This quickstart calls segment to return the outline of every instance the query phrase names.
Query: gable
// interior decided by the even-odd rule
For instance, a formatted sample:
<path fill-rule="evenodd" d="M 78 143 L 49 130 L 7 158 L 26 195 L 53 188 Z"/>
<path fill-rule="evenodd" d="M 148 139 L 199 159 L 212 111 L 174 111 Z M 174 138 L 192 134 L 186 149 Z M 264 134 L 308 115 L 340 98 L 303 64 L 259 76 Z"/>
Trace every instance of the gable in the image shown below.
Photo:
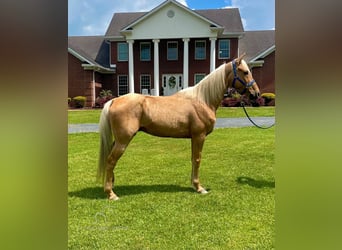
<path fill-rule="evenodd" d="M 175 3 L 172 1 L 167 1 L 163 5 L 148 13 L 131 24 L 122 29 L 121 34 L 125 35 L 127 39 L 153 39 L 155 38 L 166 39 L 184 37 L 184 38 L 201 37 L 216 37 L 218 33 L 223 31 L 223 27 L 190 10 L 185 7 Z"/>
<path fill-rule="evenodd" d="M 246 61 L 254 61 L 264 57 L 275 50 L 275 30 L 262 30 L 258 31 L 246 31 L 244 36 L 240 41 L 240 51 L 241 53 L 246 52 Z"/>
<path fill-rule="evenodd" d="M 94 69 L 98 71 L 102 71 L 112 73 L 115 71 L 109 68 L 109 44 L 105 42 L 105 41 L 103 36 L 72 36 L 68 38 L 68 52 L 74 56 L 82 62 L 82 66 L 86 68 L 90 68 Z"/>

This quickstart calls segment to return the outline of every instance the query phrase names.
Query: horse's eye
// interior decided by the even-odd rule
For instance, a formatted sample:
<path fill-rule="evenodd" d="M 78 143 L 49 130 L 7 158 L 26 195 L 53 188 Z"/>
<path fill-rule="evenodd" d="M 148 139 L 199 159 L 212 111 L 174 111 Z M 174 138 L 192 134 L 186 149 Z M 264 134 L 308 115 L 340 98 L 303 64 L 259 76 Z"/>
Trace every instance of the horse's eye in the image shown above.
<path fill-rule="evenodd" d="M 246 71 L 245 70 L 244 75 L 248 75 L 249 73 L 250 72 Z"/>

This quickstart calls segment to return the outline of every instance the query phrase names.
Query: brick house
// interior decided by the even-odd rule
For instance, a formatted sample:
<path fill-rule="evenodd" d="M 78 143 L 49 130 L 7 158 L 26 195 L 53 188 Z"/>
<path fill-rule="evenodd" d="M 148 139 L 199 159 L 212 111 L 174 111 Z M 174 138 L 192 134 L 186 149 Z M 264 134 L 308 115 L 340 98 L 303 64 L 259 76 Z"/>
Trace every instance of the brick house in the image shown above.
<path fill-rule="evenodd" d="M 245 61 L 249 62 L 261 90 L 274 91 L 274 31 L 256 32 L 244 32 L 238 8 L 220 9 L 192 10 L 173 0 L 168 0 L 148 12 L 115 13 L 104 36 L 88 36 L 68 37 L 69 67 L 69 97 L 80 95 L 87 96 L 87 106 L 93 106 L 97 95 L 101 89 L 111 90 L 116 97 L 131 92 L 155 95 L 170 95 L 184 88 L 194 85 L 218 66 L 239 56 L 239 51 L 248 53 Z M 251 47 L 249 39 L 258 40 L 256 44 Z M 263 39 L 263 33 L 267 34 L 268 39 Z M 267 67 L 268 72 L 262 72 Z"/>

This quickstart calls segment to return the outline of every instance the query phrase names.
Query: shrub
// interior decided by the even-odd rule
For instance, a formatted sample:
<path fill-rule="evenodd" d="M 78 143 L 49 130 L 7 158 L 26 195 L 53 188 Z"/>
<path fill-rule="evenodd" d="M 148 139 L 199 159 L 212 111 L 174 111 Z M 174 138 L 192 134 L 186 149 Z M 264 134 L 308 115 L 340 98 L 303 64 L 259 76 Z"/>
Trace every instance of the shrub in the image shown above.
<path fill-rule="evenodd" d="M 263 93 L 261 96 L 264 100 L 266 106 L 274 106 L 275 104 L 275 94 L 273 93 Z"/>
<path fill-rule="evenodd" d="M 101 90 L 101 91 L 95 101 L 95 107 L 98 108 L 103 108 L 103 106 L 105 103 L 113 98 L 112 91 L 110 90 Z"/>
<path fill-rule="evenodd" d="M 240 106 L 240 104 L 239 100 L 231 97 L 226 97 L 228 98 L 224 98 L 222 102 L 222 106 L 225 107 L 236 107 Z"/>
<path fill-rule="evenodd" d="M 257 107 L 261 106 L 265 106 L 265 99 L 262 97 L 258 97 L 254 102 L 253 100 L 252 106 Z"/>
<path fill-rule="evenodd" d="M 250 101 L 247 96 L 239 94 L 235 89 L 229 88 L 226 95 L 225 94 L 226 97 L 222 100 L 221 105 L 225 107 L 240 107 L 242 102 L 243 102 L 245 106 L 262 106 L 264 105 L 263 98 L 259 98 L 253 101 Z M 258 100 L 261 99 L 263 100 Z"/>
<path fill-rule="evenodd" d="M 275 99 L 275 94 L 273 93 L 264 93 L 260 95 L 262 96 L 260 97 L 271 99 Z"/>
<path fill-rule="evenodd" d="M 86 97 L 84 96 L 77 96 L 72 99 L 74 103 L 74 107 L 77 108 L 83 108 L 85 105 L 86 101 Z"/>

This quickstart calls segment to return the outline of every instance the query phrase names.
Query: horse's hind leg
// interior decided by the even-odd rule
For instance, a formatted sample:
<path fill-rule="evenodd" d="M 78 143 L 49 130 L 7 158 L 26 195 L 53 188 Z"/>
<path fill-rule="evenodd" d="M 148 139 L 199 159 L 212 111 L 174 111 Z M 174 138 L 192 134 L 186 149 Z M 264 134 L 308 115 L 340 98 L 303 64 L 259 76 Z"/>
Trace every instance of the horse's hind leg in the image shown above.
<path fill-rule="evenodd" d="M 197 192 L 204 194 L 208 192 L 201 186 L 199 179 L 199 169 L 201 161 L 201 155 L 204 142 L 205 138 L 205 135 L 200 135 L 198 136 L 194 136 L 191 141 L 192 147 L 192 173 L 191 178 L 192 184 Z"/>
<path fill-rule="evenodd" d="M 116 142 L 115 142 L 113 146 L 112 150 L 108 158 L 106 170 L 106 182 L 105 180 L 104 190 L 107 194 L 109 200 L 118 200 L 119 198 L 113 191 L 112 189 L 114 184 L 115 177 L 114 173 L 114 169 L 119 159 L 123 154 L 128 144 L 123 144 Z"/>

